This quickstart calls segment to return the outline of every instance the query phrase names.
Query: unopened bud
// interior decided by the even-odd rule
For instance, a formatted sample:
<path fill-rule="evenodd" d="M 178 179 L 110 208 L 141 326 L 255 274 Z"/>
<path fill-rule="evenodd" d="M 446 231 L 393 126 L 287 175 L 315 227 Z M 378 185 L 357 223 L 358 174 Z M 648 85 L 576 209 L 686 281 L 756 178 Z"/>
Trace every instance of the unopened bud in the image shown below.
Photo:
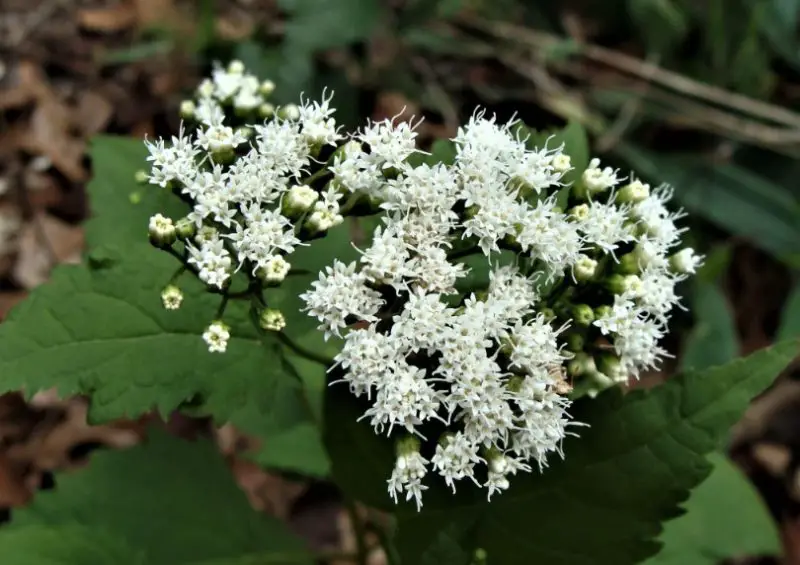
<path fill-rule="evenodd" d="M 259 115 L 264 118 L 271 118 L 275 113 L 275 108 L 273 104 L 269 103 L 264 103 L 259 106 L 258 111 Z"/>
<path fill-rule="evenodd" d="M 578 281 L 583 282 L 590 280 L 595 277 L 597 272 L 598 262 L 586 255 L 581 254 L 576 262 L 573 269 L 575 277 Z"/>
<path fill-rule="evenodd" d="M 245 66 L 243 62 L 239 60 L 232 60 L 229 64 L 227 68 L 228 73 L 233 74 L 243 74 L 245 71 Z"/>
<path fill-rule="evenodd" d="M 553 168 L 553 170 L 559 173 L 564 173 L 571 169 L 571 159 L 569 155 L 562 153 L 553 157 L 551 164 Z"/>
<path fill-rule="evenodd" d="M 267 79 L 262 82 L 259 88 L 259 92 L 264 96 L 270 96 L 274 92 L 276 87 L 275 83 L 271 80 Z"/>
<path fill-rule="evenodd" d="M 283 119 L 293 121 L 299 119 L 300 113 L 298 106 L 294 104 L 288 104 L 278 109 L 278 116 Z"/>
<path fill-rule="evenodd" d="M 616 201 L 619 203 L 637 203 L 646 199 L 650 194 L 650 185 L 637 180 L 635 180 L 630 183 L 619 190 L 616 195 Z"/>
<path fill-rule="evenodd" d="M 598 368 L 601 373 L 609 378 L 615 383 L 623 383 L 627 382 L 628 378 L 620 361 L 619 357 L 608 353 L 600 354 L 597 364 Z"/>
<path fill-rule="evenodd" d="M 622 274 L 637 274 L 640 272 L 639 261 L 636 251 L 628 253 L 619 258 L 619 262 L 616 266 L 616 271 Z"/>
<path fill-rule="evenodd" d="M 592 356 L 585 353 L 578 353 L 567 365 L 567 372 L 570 377 L 578 377 L 590 374 L 596 372 L 597 370 L 594 358 Z"/>
<path fill-rule="evenodd" d="M 582 334 L 576 333 L 571 333 L 566 335 L 566 348 L 570 351 L 575 352 L 579 352 L 584 350 L 585 344 L 585 338 Z"/>
<path fill-rule="evenodd" d="M 195 117 L 196 107 L 195 103 L 191 100 L 185 100 L 181 102 L 179 112 L 182 119 L 190 120 Z"/>
<path fill-rule="evenodd" d="M 298 217 L 313 207 L 319 197 L 319 193 L 307 185 L 295 185 L 286 194 L 283 199 L 282 206 L 282 210 L 287 217 Z"/>
<path fill-rule="evenodd" d="M 176 230 L 172 220 L 160 214 L 156 214 L 150 218 L 148 229 L 150 241 L 157 246 L 170 246 L 176 239 Z"/>
<path fill-rule="evenodd" d="M 259 318 L 259 323 L 261 328 L 267 331 L 272 331 L 277 332 L 282 330 L 286 326 L 286 322 L 284 316 L 279 310 L 273 309 L 266 309 L 261 314 Z"/>
<path fill-rule="evenodd" d="M 180 218 L 175 225 L 176 233 L 177 237 L 183 241 L 191 239 L 195 235 L 196 231 L 196 227 L 194 223 L 187 218 Z"/>
<path fill-rule="evenodd" d="M 134 175 L 134 179 L 137 184 L 143 185 L 149 183 L 149 174 L 144 170 L 141 169 L 136 171 Z"/>
<path fill-rule="evenodd" d="M 573 220 L 580 221 L 584 220 L 588 217 L 589 213 L 589 206 L 586 204 L 580 204 L 573 207 L 569 210 L 569 215 Z"/>
<path fill-rule="evenodd" d="M 573 306 L 571 311 L 573 319 L 577 325 L 585 327 L 589 326 L 594 320 L 594 312 L 592 308 L 586 304 L 578 304 Z"/>

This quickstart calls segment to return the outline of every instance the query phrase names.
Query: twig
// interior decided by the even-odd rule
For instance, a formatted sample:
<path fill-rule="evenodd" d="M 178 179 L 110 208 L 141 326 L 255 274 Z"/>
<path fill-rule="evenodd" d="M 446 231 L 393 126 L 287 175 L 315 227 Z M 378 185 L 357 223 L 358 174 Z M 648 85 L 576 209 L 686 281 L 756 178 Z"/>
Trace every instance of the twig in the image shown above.
<path fill-rule="evenodd" d="M 436 104 L 444 119 L 445 125 L 449 131 L 455 134 L 459 125 L 459 120 L 458 111 L 451 97 L 443 87 L 435 71 L 428 61 L 423 57 L 414 55 L 411 59 L 412 66 L 425 78 L 425 85 L 433 100 Z"/>
<path fill-rule="evenodd" d="M 575 52 L 589 59 L 609 66 L 686 95 L 701 99 L 782 125 L 787 125 L 800 128 L 800 114 L 779 106 L 767 103 L 694 80 L 675 72 L 664 69 L 655 64 L 609 49 L 591 44 L 575 44 Z M 469 18 L 461 18 L 461 23 L 500 38 L 540 49 L 545 49 L 567 42 L 564 38 L 522 26 L 500 22 L 487 22 Z"/>

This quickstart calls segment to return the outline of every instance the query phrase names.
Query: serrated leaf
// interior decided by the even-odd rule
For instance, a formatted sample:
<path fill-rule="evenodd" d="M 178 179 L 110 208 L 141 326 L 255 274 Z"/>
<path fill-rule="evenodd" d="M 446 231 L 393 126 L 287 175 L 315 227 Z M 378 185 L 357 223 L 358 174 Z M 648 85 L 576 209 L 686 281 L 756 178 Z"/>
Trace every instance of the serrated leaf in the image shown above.
<path fill-rule="evenodd" d="M 179 311 L 165 311 L 160 302 L 160 290 L 176 264 L 171 258 L 146 246 L 129 244 L 120 254 L 126 258 L 108 269 L 92 270 L 82 266 L 57 267 L 50 282 L 34 290 L 29 299 L 12 311 L 0 328 L 0 391 L 25 390 L 31 394 L 39 390 L 55 387 L 63 394 L 85 394 L 90 396 L 90 419 L 97 421 L 136 416 L 155 408 L 165 415 L 191 400 L 220 422 L 228 421 L 275 440 L 285 433 L 292 437 L 313 423 L 299 379 L 285 359 L 278 340 L 261 341 L 248 320 L 246 306 L 235 302 L 226 311 L 225 319 L 232 327 L 232 336 L 226 354 L 210 354 L 200 336 L 220 302 L 218 297 L 207 294 L 199 283 L 188 276 L 180 281 L 185 294 L 184 305 Z M 271 465 L 324 475 L 328 467 L 320 442 L 300 443 L 296 452 L 286 452 L 267 443 L 259 457 Z"/>
<path fill-rule="evenodd" d="M 87 186 L 92 217 L 85 225 L 86 242 L 89 249 L 102 246 L 116 247 L 122 249 L 128 245 L 147 241 L 148 219 L 157 212 L 177 219 L 187 214 L 188 208 L 168 190 L 152 185 L 139 185 L 133 177 L 137 170 L 148 170 L 147 151 L 143 141 L 131 138 L 104 135 L 92 138 L 90 149 L 94 177 Z M 134 194 L 139 196 L 131 201 Z"/>
<path fill-rule="evenodd" d="M 597 563 L 632 564 L 657 552 L 661 522 L 678 514 L 679 505 L 693 488 L 707 477 L 711 469 L 705 458 L 744 410 L 751 398 L 762 391 L 798 353 L 799 343 L 791 340 L 727 365 L 676 377 L 648 391 L 635 391 L 623 396 L 617 390 L 577 402 L 572 412 L 576 420 L 588 423 L 577 438 L 569 438 L 564 442 L 565 461 L 555 461 L 540 475 L 515 476 L 510 490 L 486 504 L 484 492 L 479 492 L 463 483 L 454 497 L 443 483 L 428 477 L 422 513 L 417 514 L 409 503 L 395 508 L 399 523 L 398 547 L 405 563 L 418 563 L 439 546 L 438 533 L 456 523 L 463 534 L 458 542 L 467 552 L 480 547 L 487 551 L 489 561 L 511 565 L 543 562 L 554 565 Z M 363 409 L 344 387 L 332 387 L 326 406 L 326 439 L 336 480 L 351 496 L 388 509 L 386 483 L 394 462 L 392 442 L 375 436 L 367 423 L 355 421 Z"/>
<path fill-rule="evenodd" d="M 50 563 L 68 565 L 87 565 L 93 563 L 113 563 L 159 565 L 177 565 L 204 561 L 233 559 L 249 555 L 260 555 L 263 562 L 310 564 L 313 560 L 301 541 L 276 519 L 253 511 L 244 494 L 235 484 L 225 462 L 210 441 L 187 442 L 168 436 L 165 432 L 153 430 L 145 444 L 121 451 L 100 452 L 93 455 L 89 466 L 79 471 L 61 475 L 56 490 L 39 493 L 30 506 L 15 511 L 11 524 L 0 531 L 0 553 L 5 557 L 23 542 L 46 559 L 26 561 L 26 565 Z M 48 556 L 59 558 L 56 546 L 64 552 L 59 561 L 47 560 Z M 96 537 L 97 547 L 91 547 L 89 531 Z M 126 546 L 132 554 L 126 558 L 123 550 Z"/>
<path fill-rule="evenodd" d="M 714 565 L 730 558 L 776 554 L 780 553 L 781 546 L 776 526 L 758 493 L 741 471 L 732 464 L 724 454 L 716 452 L 708 456 L 713 469 L 708 479 L 695 489 L 688 500 L 682 506 L 687 513 L 666 523 L 660 539 L 664 546 L 660 553 L 646 561 L 644 565 Z"/>
<path fill-rule="evenodd" d="M 696 322 L 686 340 L 681 358 L 681 370 L 703 369 L 728 362 L 735 358 L 739 351 L 739 343 L 734 318 L 726 297 L 715 285 L 698 280 L 694 284 L 692 309 Z"/>

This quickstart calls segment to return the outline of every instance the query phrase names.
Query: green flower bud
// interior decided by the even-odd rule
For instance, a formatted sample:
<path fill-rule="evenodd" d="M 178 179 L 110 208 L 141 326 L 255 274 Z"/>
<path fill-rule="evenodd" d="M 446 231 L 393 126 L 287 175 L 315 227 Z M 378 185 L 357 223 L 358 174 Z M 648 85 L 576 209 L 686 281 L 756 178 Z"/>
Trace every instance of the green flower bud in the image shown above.
<path fill-rule="evenodd" d="M 259 324 L 262 329 L 269 331 L 279 332 L 286 326 L 286 322 L 284 316 L 279 310 L 273 309 L 266 309 L 259 315 Z"/>
<path fill-rule="evenodd" d="M 262 82 L 259 89 L 260 94 L 266 97 L 271 95 L 275 91 L 276 85 L 272 80 L 267 79 Z"/>
<path fill-rule="evenodd" d="M 227 69 L 228 73 L 232 74 L 236 74 L 240 75 L 244 73 L 246 69 L 244 63 L 239 60 L 235 59 L 229 62 Z"/>
<path fill-rule="evenodd" d="M 624 383 L 628 381 L 628 376 L 625 372 L 618 356 L 608 353 L 604 353 L 599 356 L 596 362 L 600 372 L 607 377 L 614 383 Z"/>
<path fill-rule="evenodd" d="M 579 352 L 584 350 L 585 344 L 585 338 L 583 334 L 577 333 L 568 333 L 565 338 L 566 344 L 566 348 L 570 351 L 575 352 Z"/>
<path fill-rule="evenodd" d="M 585 327 L 589 326 L 594 320 L 594 312 L 592 308 L 585 304 L 577 304 L 572 307 L 571 312 L 573 319 L 577 325 Z"/>
<path fill-rule="evenodd" d="M 134 175 L 134 179 L 137 184 L 144 185 L 149 184 L 149 175 L 147 171 L 141 169 L 136 171 Z"/>
<path fill-rule="evenodd" d="M 278 109 L 278 116 L 282 119 L 293 121 L 299 119 L 300 113 L 298 106 L 294 104 L 288 104 L 283 106 Z"/>
<path fill-rule="evenodd" d="M 187 218 L 180 218 L 175 225 L 176 230 L 176 234 L 179 239 L 183 241 L 191 239 L 195 235 L 196 231 L 196 227 L 194 223 Z"/>
<path fill-rule="evenodd" d="M 184 298 L 182 291 L 176 285 L 169 285 L 164 288 L 161 294 L 161 297 L 164 308 L 168 310 L 175 310 L 179 309 Z"/>
<path fill-rule="evenodd" d="M 551 162 L 551 167 L 552 165 L 554 171 L 560 173 L 564 173 L 568 171 L 572 168 L 571 164 L 571 160 L 570 156 L 564 153 L 559 154 L 554 156 Z"/>
<path fill-rule="evenodd" d="M 616 271 L 622 274 L 637 274 L 641 271 L 639 266 L 640 262 L 636 252 L 628 253 L 619 258 L 619 262 L 616 267 Z"/>
<path fill-rule="evenodd" d="M 305 185 L 295 185 L 285 195 L 282 202 L 282 211 L 284 215 L 290 218 L 298 218 L 313 207 L 319 197 L 319 193 L 310 187 Z"/>
<path fill-rule="evenodd" d="M 595 308 L 594 311 L 595 319 L 600 319 L 611 315 L 612 311 L 611 306 L 607 305 L 602 305 Z"/>
<path fill-rule="evenodd" d="M 597 370 L 594 358 L 592 356 L 585 353 L 577 353 L 573 359 L 568 362 L 567 367 L 567 372 L 570 377 L 581 377 L 596 372 Z"/>
<path fill-rule="evenodd" d="M 263 118 L 270 118 L 274 116 L 275 112 L 275 108 L 273 104 L 269 103 L 262 103 L 258 108 L 258 114 Z"/>

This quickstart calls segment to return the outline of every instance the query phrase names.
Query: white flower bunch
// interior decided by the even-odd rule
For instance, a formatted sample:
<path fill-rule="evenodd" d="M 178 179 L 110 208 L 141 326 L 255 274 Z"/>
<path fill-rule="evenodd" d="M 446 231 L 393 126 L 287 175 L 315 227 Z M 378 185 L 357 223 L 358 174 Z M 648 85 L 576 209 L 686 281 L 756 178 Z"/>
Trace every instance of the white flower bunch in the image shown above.
<path fill-rule="evenodd" d="M 383 210 L 382 224 L 357 263 L 334 262 L 301 298 L 326 335 L 345 339 L 333 370 L 354 394 L 370 403 L 363 416 L 379 435 L 400 432 L 395 467 L 388 481 L 389 494 L 421 504 L 428 472 L 439 474 L 453 491 L 463 478 L 487 490 L 487 498 L 509 487 L 509 476 L 545 466 L 551 453 L 561 454 L 561 443 L 573 425 L 568 412 L 574 385 L 591 394 L 656 366 L 666 353 L 657 343 L 665 332 L 670 310 L 678 301 L 674 285 L 696 269 L 701 260 L 689 247 L 674 253 L 683 230 L 674 225 L 680 215 L 665 208 L 671 191 L 628 180 L 594 158 L 577 182 L 567 188 L 562 181 L 572 164 L 562 147 L 531 148 L 515 132 L 516 123 L 502 124 L 477 112 L 453 139 L 457 154 L 452 165 L 409 164 L 408 157 L 416 151 L 413 127 L 389 120 L 370 124 L 355 134 L 331 165 L 334 189 L 362 198 Z M 476 288 L 467 260 L 481 255 L 489 266 L 489 283 Z"/>
<path fill-rule="evenodd" d="M 257 301 L 262 330 L 279 331 L 286 325 L 280 312 L 266 309 L 273 313 L 265 317 L 260 311 L 268 308 L 260 288 L 280 284 L 291 272 L 290 256 L 297 247 L 323 235 L 327 230 L 343 222 L 340 206 L 341 194 L 331 188 L 321 191 L 314 187 L 313 170 L 325 171 L 324 164 L 340 137 L 328 96 L 317 102 L 306 101 L 299 107 L 282 108 L 265 118 L 245 113 L 265 105 L 265 98 L 275 87 L 269 82 L 263 83 L 246 73 L 241 62 L 232 62 L 226 70 L 216 66 L 211 76 L 198 87 L 197 102 L 183 108 L 184 116 L 192 118 L 190 125 L 170 140 L 146 141 L 151 169 L 147 177 L 150 183 L 170 190 L 190 205 L 191 210 L 185 218 L 175 219 L 157 213 L 149 221 L 149 238 L 154 245 L 176 256 L 183 264 L 177 275 L 189 269 L 212 291 L 224 296 L 220 312 L 202 336 L 212 352 L 225 352 L 230 335 L 229 328 L 220 320 L 228 298 L 234 294 L 244 294 Z M 172 279 L 162 294 L 163 306 L 173 310 L 179 308 L 183 300 L 181 291 Z M 240 271 L 246 274 L 249 284 L 246 291 L 234 293 L 230 288 L 234 274 Z"/>

